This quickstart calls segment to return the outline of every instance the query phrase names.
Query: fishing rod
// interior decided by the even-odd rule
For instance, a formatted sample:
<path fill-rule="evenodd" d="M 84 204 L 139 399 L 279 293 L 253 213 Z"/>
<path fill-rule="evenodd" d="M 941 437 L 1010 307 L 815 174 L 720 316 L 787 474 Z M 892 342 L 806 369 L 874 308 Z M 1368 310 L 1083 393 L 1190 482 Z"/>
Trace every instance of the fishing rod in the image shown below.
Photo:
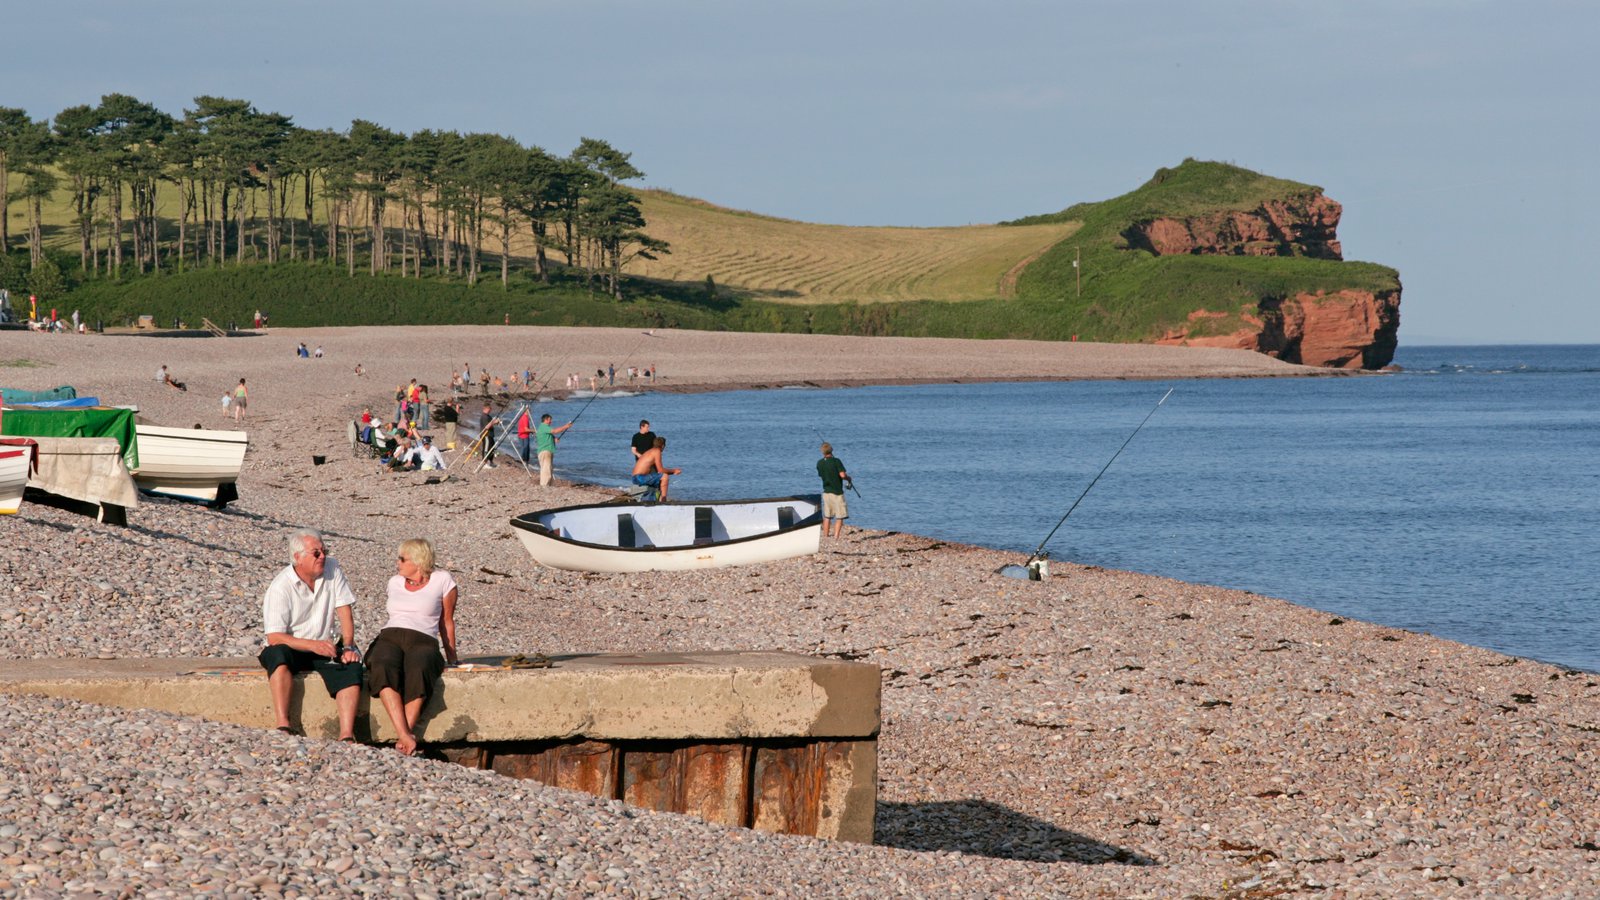
<path fill-rule="evenodd" d="M 1029 564 L 1045 558 L 1044 547 L 1089 492 L 1143 427 L 1171 394 L 1175 390 L 1170 387 L 1102 468 L 1058 522 L 1040 543 L 1028 560 Z"/>
<path fill-rule="evenodd" d="M 468 447 L 462 458 L 469 461 L 476 451 L 480 449 L 491 430 L 489 420 L 485 419 L 478 436 Z M 521 401 L 521 406 L 531 419 L 532 413 L 531 404 L 537 403 L 540 394 L 554 376 L 552 372 L 538 388 L 534 389 L 531 400 Z M 494 441 L 493 449 L 499 449 L 510 432 L 509 428 L 512 423 L 508 422 L 506 430 Z M 479 472 L 488 464 L 489 458 L 485 455 L 474 472 Z M 555 365 L 555 370 L 559 371 L 560 366 L 571 353 L 569 353 L 560 358 Z M 509 403 L 506 408 L 507 413 L 513 408 Z M 518 453 L 519 460 L 527 467 L 526 459 L 522 461 Z M 484 402 L 489 402 L 487 396 Z"/>
<path fill-rule="evenodd" d="M 861 499 L 861 494 L 855 486 L 852 478 L 846 480 L 846 484 L 857 497 Z M 812 429 L 817 436 L 820 443 L 829 443 L 823 436 L 818 428 L 813 424 Z"/>

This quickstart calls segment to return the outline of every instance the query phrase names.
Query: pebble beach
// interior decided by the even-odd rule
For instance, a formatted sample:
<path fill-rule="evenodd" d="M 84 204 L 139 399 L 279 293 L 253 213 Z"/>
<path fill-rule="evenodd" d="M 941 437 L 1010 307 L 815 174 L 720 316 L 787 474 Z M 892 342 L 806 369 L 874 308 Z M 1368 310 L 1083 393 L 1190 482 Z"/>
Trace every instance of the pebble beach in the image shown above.
<path fill-rule="evenodd" d="M 607 365 L 655 367 L 656 383 L 628 388 L 669 391 L 1040 379 L 1330 376 L 1243 351 L 1155 346 L 592 329 L 409 326 L 272 330 L 234 338 L 0 333 L 0 387 L 37 390 L 67 383 L 164 426 L 234 428 L 219 398 L 246 377 L 250 446 L 235 502 L 223 510 L 145 497 L 120 528 L 33 502 L 0 521 L 0 659 L 248 655 L 260 648 L 260 594 L 287 559 L 290 532 L 315 526 L 353 581 L 359 635 L 382 626 L 382 589 L 401 539 L 427 537 L 461 586 L 458 628 L 461 654 L 777 650 L 870 662 L 883 669 L 877 833 L 873 846 L 734 830 L 393 752 L 179 717 L 24 696 L 0 696 L 0 896 L 1274 897 L 1594 897 L 1600 892 L 1600 677 L 1328 614 L 1283 599 L 1052 560 L 1049 581 L 1018 581 L 996 573 L 1017 556 L 903 533 L 851 529 L 811 557 L 706 572 L 598 575 L 540 569 L 510 533 L 509 518 L 538 508 L 604 500 L 610 491 L 560 482 L 544 489 L 518 465 L 479 471 L 450 454 L 451 479 L 430 485 L 421 473 L 386 473 L 349 451 L 345 426 L 366 407 L 387 418 L 396 386 L 415 377 L 442 399 L 452 370 L 592 372 Z M 182 393 L 153 380 L 162 364 L 189 387 Z M 326 356 L 297 359 L 302 341 Z"/>

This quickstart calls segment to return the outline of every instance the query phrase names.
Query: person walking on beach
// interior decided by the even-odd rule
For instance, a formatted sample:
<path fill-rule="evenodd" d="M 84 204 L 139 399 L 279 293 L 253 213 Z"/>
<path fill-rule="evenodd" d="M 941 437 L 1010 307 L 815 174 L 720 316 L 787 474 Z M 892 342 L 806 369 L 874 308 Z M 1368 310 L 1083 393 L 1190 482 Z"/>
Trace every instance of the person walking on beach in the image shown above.
<path fill-rule="evenodd" d="M 535 434 L 535 442 L 540 468 L 540 486 L 549 486 L 553 471 L 553 455 L 558 436 L 573 426 L 571 421 L 558 428 L 551 428 L 552 416 L 546 412 L 541 418 Z"/>
<path fill-rule="evenodd" d="M 652 449 L 656 435 L 650 428 L 649 420 L 641 420 L 639 424 L 639 432 L 632 436 L 631 451 L 636 461 Z"/>
<path fill-rule="evenodd" d="M 655 436 L 653 440 L 651 449 L 642 455 L 635 464 L 632 471 L 632 484 L 654 489 L 656 501 L 667 501 L 670 476 L 682 474 L 680 468 L 665 468 L 663 462 L 663 454 L 666 441 L 665 437 Z M 648 491 L 645 496 L 648 500 L 650 496 Z"/>
<path fill-rule="evenodd" d="M 241 377 L 238 384 L 234 390 L 232 403 L 233 415 L 235 422 L 242 421 L 248 402 L 248 391 L 245 378 Z"/>
<path fill-rule="evenodd" d="M 837 539 L 842 534 L 843 520 L 849 516 L 844 495 L 844 485 L 851 480 L 841 460 L 833 456 L 833 447 L 824 441 L 821 445 L 822 457 L 815 466 L 823 484 L 822 492 L 824 524 L 823 534 Z"/>
<path fill-rule="evenodd" d="M 369 695 L 380 701 L 397 735 L 395 749 L 404 756 L 411 756 L 418 748 L 415 734 L 420 713 L 447 664 L 457 664 L 455 614 L 459 588 L 448 571 L 434 568 L 434 553 L 430 542 L 420 538 L 402 542 L 397 555 L 397 573 L 389 579 L 386 589 L 388 620 L 368 649 L 366 684 Z"/>
<path fill-rule="evenodd" d="M 329 557 L 320 532 L 306 528 L 290 535 L 290 564 L 274 577 L 263 596 L 263 619 L 267 643 L 257 659 L 266 670 L 277 730 L 299 734 L 290 721 L 289 708 L 295 673 L 316 671 L 337 707 L 339 740 L 354 742 L 353 732 L 363 675 L 360 651 L 356 648 L 353 613 L 354 595 L 338 563 Z"/>

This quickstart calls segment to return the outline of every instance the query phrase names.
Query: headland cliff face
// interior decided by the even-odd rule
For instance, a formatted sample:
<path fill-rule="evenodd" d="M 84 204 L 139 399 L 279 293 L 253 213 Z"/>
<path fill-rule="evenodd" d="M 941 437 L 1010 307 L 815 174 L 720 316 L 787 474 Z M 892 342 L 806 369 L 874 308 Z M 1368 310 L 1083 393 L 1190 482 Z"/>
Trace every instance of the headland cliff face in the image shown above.
<path fill-rule="evenodd" d="M 1260 300 L 1254 310 L 1239 313 L 1246 327 L 1225 335 L 1193 336 L 1190 327 L 1171 329 L 1156 342 L 1162 344 L 1249 349 L 1289 362 L 1312 366 L 1351 369 L 1380 369 L 1392 362 L 1397 343 L 1399 320 L 1400 290 L 1371 292 L 1349 289 L 1333 292 L 1301 292 L 1285 298 L 1271 297 Z M 1191 325 L 1206 318 L 1223 317 L 1227 313 L 1198 310 L 1188 316 Z"/>
<path fill-rule="evenodd" d="M 1375 291 L 1350 290 L 1298 292 L 1284 296 L 1263 296 L 1251 307 L 1236 311 L 1246 326 L 1226 335 L 1193 335 L 1200 321 L 1227 316 L 1233 311 L 1200 309 L 1190 314 L 1187 325 L 1167 330 L 1157 343 L 1250 349 L 1290 362 L 1313 366 L 1356 369 L 1378 369 L 1392 362 L 1399 325 L 1400 288 Z M 1219 212 L 1191 218 L 1162 217 L 1135 223 L 1121 233 L 1130 249 L 1142 249 L 1157 256 L 1186 255 L 1298 256 L 1339 261 L 1343 256 L 1336 229 L 1343 211 L 1339 202 L 1320 193 L 1265 202 L 1252 210 Z"/>

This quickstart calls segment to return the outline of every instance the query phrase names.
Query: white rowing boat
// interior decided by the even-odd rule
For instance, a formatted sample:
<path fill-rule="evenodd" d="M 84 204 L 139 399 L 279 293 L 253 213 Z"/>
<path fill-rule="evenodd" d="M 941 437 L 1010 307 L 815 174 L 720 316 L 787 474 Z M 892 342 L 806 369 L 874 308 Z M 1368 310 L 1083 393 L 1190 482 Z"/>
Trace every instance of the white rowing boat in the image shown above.
<path fill-rule="evenodd" d="M 536 561 L 551 568 L 592 572 L 628 572 L 691 570 L 772 561 L 816 553 L 819 549 L 822 524 L 820 494 L 765 499 L 713 501 L 675 501 L 640 504 L 603 503 L 557 508 L 529 513 L 510 520 L 516 535 Z"/>
<path fill-rule="evenodd" d="M 33 440 L 25 438 L 7 438 L 0 441 L 0 514 L 17 514 L 31 474 L 37 470 L 37 445 Z"/>
<path fill-rule="evenodd" d="M 236 485 L 248 445 L 247 432 L 163 427 L 140 423 L 136 425 L 139 466 L 131 473 L 139 489 L 147 493 L 203 502 L 219 508 L 238 497 Z"/>

